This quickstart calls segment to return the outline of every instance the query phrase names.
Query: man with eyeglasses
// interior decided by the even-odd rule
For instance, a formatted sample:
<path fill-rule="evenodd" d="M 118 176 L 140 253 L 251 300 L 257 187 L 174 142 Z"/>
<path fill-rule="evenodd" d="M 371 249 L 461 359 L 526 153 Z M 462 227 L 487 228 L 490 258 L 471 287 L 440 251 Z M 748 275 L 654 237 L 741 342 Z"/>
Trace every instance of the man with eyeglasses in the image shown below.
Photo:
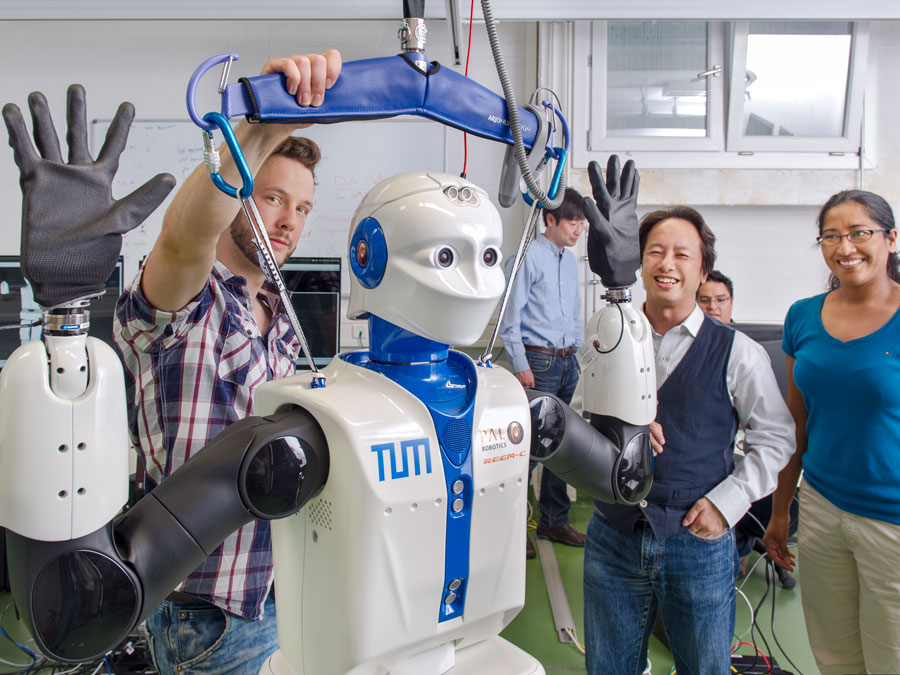
<path fill-rule="evenodd" d="M 707 279 L 700 287 L 697 294 L 697 303 L 704 313 L 724 323 L 732 323 L 733 299 L 733 284 L 731 279 L 717 270 L 713 270 L 708 274 Z"/>
<path fill-rule="evenodd" d="M 697 294 L 697 304 L 705 314 L 724 323 L 734 323 L 732 316 L 734 305 L 734 290 L 732 280 L 718 270 L 713 270 L 708 274 L 707 279 L 700 287 Z M 753 503 L 748 513 L 735 525 L 734 530 L 737 550 L 740 557 L 739 579 L 745 575 L 749 554 L 753 546 L 754 539 L 762 537 L 772 512 L 772 495 L 768 495 Z M 739 455 L 743 456 L 743 431 L 739 429 L 737 446 Z M 785 588 L 793 588 L 793 579 L 779 574 Z M 796 502 L 792 506 L 792 534 L 796 533 Z"/>

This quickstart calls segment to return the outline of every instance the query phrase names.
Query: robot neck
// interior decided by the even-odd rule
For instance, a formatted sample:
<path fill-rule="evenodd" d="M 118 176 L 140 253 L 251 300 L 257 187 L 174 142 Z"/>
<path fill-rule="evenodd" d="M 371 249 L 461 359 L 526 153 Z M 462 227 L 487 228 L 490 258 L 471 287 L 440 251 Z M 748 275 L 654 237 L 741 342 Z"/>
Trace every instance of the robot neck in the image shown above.
<path fill-rule="evenodd" d="M 450 352 L 447 345 L 429 340 L 381 319 L 370 315 L 370 352 L 348 352 L 340 357 L 349 362 L 380 373 L 407 390 L 427 406 L 433 417 L 444 421 L 439 425 L 442 429 L 448 418 L 471 415 L 477 383 L 476 369 L 469 358 L 458 352 Z"/>
<path fill-rule="evenodd" d="M 408 366 L 414 364 L 434 364 L 447 361 L 448 355 L 448 345 L 433 341 L 411 332 L 373 315 L 369 315 L 369 329 L 370 345 L 369 358 L 373 361 L 383 364 Z"/>

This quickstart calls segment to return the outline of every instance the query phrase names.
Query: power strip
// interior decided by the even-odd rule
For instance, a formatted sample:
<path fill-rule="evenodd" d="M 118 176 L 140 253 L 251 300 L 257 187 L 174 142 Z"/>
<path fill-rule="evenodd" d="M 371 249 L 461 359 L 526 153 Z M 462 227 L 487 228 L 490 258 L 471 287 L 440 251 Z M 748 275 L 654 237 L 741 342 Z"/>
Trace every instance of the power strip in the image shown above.
<path fill-rule="evenodd" d="M 767 656 L 769 667 L 760 655 L 746 655 L 732 654 L 731 659 L 732 666 L 740 675 L 793 675 L 793 673 L 779 668 L 774 658 Z"/>

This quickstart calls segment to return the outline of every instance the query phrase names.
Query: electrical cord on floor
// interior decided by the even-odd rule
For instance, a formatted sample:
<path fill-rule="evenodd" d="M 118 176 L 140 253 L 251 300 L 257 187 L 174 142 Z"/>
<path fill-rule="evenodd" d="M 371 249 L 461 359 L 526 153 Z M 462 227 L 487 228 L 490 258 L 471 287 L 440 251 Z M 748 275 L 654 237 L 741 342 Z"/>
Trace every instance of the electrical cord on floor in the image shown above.
<path fill-rule="evenodd" d="M 767 584 L 764 594 L 756 608 L 754 608 L 748 598 L 748 605 L 750 608 L 751 618 L 749 630 L 750 634 L 750 643 L 745 643 L 752 647 L 756 650 L 753 661 L 745 668 L 741 670 L 733 669 L 738 673 L 749 672 L 755 669 L 759 661 L 759 656 L 762 652 L 757 645 L 755 635 L 755 629 L 758 628 L 756 621 L 759 609 L 767 597 L 769 588 L 769 579 L 767 574 L 766 580 Z M 739 586 L 736 587 L 737 592 L 741 593 L 746 598 L 742 590 L 744 586 L 757 566 L 768 557 L 765 555 L 761 555 L 746 573 Z M 747 631 L 738 638 L 738 643 L 735 647 L 739 646 Z M 771 669 L 766 661 L 766 663 L 769 672 Z M 765 639 L 761 632 L 760 633 L 765 644 Z M 768 651 L 768 645 L 766 647 Z"/>
<path fill-rule="evenodd" d="M 27 647 L 11 637 L 0 625 L 0 634 L 29 656 L 32 660 L 31 664 L 26 664 L 25 669 L 26 670 L 20 671 L 23 675 L 32 671 L 38 661 L 38 656 L 31 650 Z M 20 664 L 9 664 L 18 668 Z"/>
<path fill-rule="evenodd" d="M 745 646 L 749 646 L 754 648 L 758 656 L 762 658 L 765 664 L 768 671 L 771 672 L 771 665 L 768 659 L 764 653 L 754 644 L 750 642 L 738 642 L 732 649 L 732 655 L 738 647 Z M 735 672 L 740 672 L 736 668 L 732 667 Z"/>
<path fill-rule="evenodd" d="M 12 671 L 0 672 L 0 675 L 39 675 L 43 673 L 50 675 L 97 675 L 102 672 L 112 675 L 139 674 L 150 674 L 158 672 L 152 667 L 149 648 L 143 635 L 139 630 L 129 636 L 125 642 L 103 656 L 100 660 L 73 666 L 38 657 L 33 664 L 8 664 L 20 669 Z"/>
<path fill-rule="evenodd" d="M 757 623 L 758 613 L 769 593 L 771 587 L 772 603 L 770 626 L 773 638 L 780 652 L 799 675 L 804 675 L 791 659 L 778 640 L 774 625 L 775 601 L 777 572 L 775 568 L 775 564 L 766 553 L 761 555 L 746 573 L 740 584 L 736 589 L 747 601 L 751 612 L 750 634 L 751 642 L 746 644 L 753 647 L 756 651 L 754 659 L 745 669 L 736 672 L 748 672 L 754 670 L 758 664 L 758 658 L 761 654 L 766 663 L 767 672 L 771 672 L 771 666 L 765 656 L 756 643 L 754 629 L 758 629 L 767 653 L 771 655 L 772 651 L 763 633 Z M 760 563 L 765 563 L 766 581 L 766 587 L 762 597 L 754 610 L 747 597 L 742 590 L 753 572 Z M 753 514 L 747 512 L 764 533 L 765 528 L 762 524 Z M 741 636 L 737 637 L 739 644 L 734 647 L 741 646 L 741 641 L 748 631 L 745 631 Z"/>
<path fill-rule="evenodd" d="M 743 597 L 748 607 L 750 614 L 750 623 L 746 631 L 739 636 L 735 636 L 738 642 L 738 644 L 734 647 L 740 646 L 743 644 L 748 644 L 750 643 L 744 643 L 743 639 L 750 631 L 753 623 L 754 617 L 753 607 L 745 593 L 739 588 L 736 588 L 736 592 Z"/>
<path fill-rule="evenodd" d="M 576 648 L 583 654 L 585 654 L 585 646 L 580 642 L 574 629 L 575 628 L 567 628 L 566 633 L 568 634 Z M 648 661 L 649 664 L 649 658 Z"/>
<path fill-rule="evenodd" d="M 797 673 L 799 675 L 803 675 L 802 671 L 797 666 L 788 655 L 778 640 L 774 625 L 775 609 L 775 594 L 774 581 L 773 580 L 772 600 L 772 606 L 770 623 L 770 627 L 773 638 L 780 651 Z M 776 577 L 777 573 L 775 569 L 775 564 L 772 560 L 767 563 L 771 566 L 773 579 Z M 768 566 L 767 568 L 767 580 L 768 578 Z"/>

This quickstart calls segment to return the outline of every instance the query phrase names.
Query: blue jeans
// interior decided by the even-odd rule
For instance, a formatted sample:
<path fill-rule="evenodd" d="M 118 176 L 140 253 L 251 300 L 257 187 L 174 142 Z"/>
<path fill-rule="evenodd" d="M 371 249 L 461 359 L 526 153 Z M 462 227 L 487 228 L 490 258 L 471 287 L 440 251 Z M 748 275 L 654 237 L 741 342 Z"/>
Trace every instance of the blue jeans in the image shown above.
<path fill-rule="evenodd" d="M 264 608 L 264 617 L 259 621 L 251 621 L 206 603 L 188 603 L 164 601 L 146 620 L 146 628 L 153 661 L 160 675 L 185 675 L 191 673 L 214 675 L 255 675 L 270 655 L 278 648 L 276 614 L 273 593 L 269 593 Z"/>
<path fill-rule="evenodd" d="M 553 355 L 526 351 L 525 355 L 534 376 L 536 389 L 554 394 L 566 403 L 570 403 L 579 378 L 579 372 L 577 362 L 574 356 L 563 358 Z M 569 524 L 568 514 L 571 504 L 567 491 L 566 483 L 555 475 L 545 469 L 542 476 L 539 499 L 540 511 L 540 525 L 547 527 L 560 527 Z"/>
<path fill-rule="evenodd" d="M 587 674 L 592 675 L 640 675 L 646 666 L 648 643 L 659 607 L 678 675 L 727 675 L 730 671 L 730 649 L 735 621 L 735 578 L 739 564 L 732 529 L 715 539 L 702 539 L 684 528 L 681 532 L 662 541 L 658 541 L 648 523 L 639 520 L 632 534 L 624 533 L 595 511 L 588 527 L 584 563 L 584 616 Z"/>

